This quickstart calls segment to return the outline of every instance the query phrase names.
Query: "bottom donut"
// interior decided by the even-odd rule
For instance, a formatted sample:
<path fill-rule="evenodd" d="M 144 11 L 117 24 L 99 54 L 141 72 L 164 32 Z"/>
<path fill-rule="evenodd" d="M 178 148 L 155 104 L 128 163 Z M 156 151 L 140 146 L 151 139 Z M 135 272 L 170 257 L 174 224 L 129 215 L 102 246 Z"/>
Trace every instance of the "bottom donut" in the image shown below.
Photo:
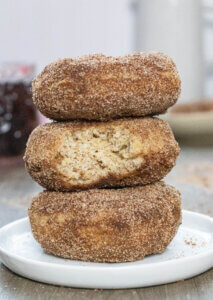
<path fill-rule="evenodd" d="M 163 181 L 148 185 L 137 187 L 117 189 L 96 189 L 78 192 L 67 193 L 44 191 L 34 198 L 29 209 L 29 217 L 34 238 L 38 241 L 46 252 L 65 258 L 76 260 L 96 262 L 125 262 L 139 260 L 144 258 L 144 256 L 163 252 L 174 237 L 181 222 L 181 199 L 180 194 L 175 188 L 165 184 Z"/>

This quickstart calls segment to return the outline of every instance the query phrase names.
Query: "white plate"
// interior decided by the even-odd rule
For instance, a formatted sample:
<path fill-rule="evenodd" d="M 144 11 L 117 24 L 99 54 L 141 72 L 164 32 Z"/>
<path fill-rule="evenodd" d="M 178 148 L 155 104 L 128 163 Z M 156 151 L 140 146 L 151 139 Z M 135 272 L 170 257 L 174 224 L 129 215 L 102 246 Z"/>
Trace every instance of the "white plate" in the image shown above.
<path fill-rule="evenodd" d="M 33 238 L 30 229 L 28 218 L 25 218 L 12 223 L 0 229 L 0 257 L 3 263 L 10 269 L 16 273 L 28 278 L 38 281 L 57 285 L 86 288 L 100 288 L 111 289 L 140 287 L 163 284 L 189 278 L 210 269 L 213 265 L 213 219 L 207 216 L 187 211 L 183 211 L 183 223 L 179 229 L 178 233 L 165 252 L 159 255 L 152 255 L 147 257 L 143 260 L 131 263 L 91 263 L 68 260 L 63 259 L 44 253 L 40 246 Z"/>
<path fill-rule="evenodd" d="M 194 135 L 213 134 L 213 112 L 207 112 L 185 113 L 170 113 L 170 112 L 160 117 L 163 119 L 169 122 L 170 125 L 176 136 L 181 137 L 189 136 Z"/>

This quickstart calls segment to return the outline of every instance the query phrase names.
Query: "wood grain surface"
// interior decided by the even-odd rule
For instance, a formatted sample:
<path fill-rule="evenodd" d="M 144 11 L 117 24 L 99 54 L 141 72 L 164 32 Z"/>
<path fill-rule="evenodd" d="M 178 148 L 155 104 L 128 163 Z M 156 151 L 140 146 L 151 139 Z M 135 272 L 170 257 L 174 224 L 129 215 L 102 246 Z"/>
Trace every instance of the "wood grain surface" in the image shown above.
<path fill-rule="evenodd" d="M 127 299 L 135 300 L 142 299 L 159 299 L 170 299 L 174 300 L 191 299 L 207 299 L 209 300 L 213 298 L 213 269 L 191 279 L 170 284 L 153 287 L 123 290 L 95 290 L 67 288 L 43 284 L 26 279 L 14 274 L 0 263 L 0 300 L 23 299 L 76 299 L 94 299 L 101 300 L 108 299 L 112 300 Z M 213 217 L 213 150 L 211 147 L 207 148 L 188 148 L 184 147 L 176 166 L 164 181 L 177 187 L 182 192 L 182 206 L 186 209 L 203 213 Z M 14 220 L 18 219 L 27 215 L 27 208 L 31 200 L 32 196 L 42 190 L 25 172 L 23 165 L 13 167 L 0 166 L 0 227 Z"/>

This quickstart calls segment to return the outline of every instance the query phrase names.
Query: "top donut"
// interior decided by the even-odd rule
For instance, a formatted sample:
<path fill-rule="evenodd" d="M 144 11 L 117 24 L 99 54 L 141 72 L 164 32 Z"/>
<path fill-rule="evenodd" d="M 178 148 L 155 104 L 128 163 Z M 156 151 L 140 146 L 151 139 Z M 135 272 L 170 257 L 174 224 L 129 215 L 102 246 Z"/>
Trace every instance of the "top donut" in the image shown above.
<path fill-rule="evenodd" d="M 163 113 L 177 101 L 181 88 L 181 81 L 176 66 L 171 58 L 161 53 L 136 53 L 120 57 L 109 57 L 102 54 L 89 55 L 80 57 L 74 59 L 68 58 L 59 60 L 46 66 L 42 72 L 33 82 L 33 96 L 34 102 L 38 109 L 47 117 L 54 120 L 72 120 L 76 119 L 97 120 L 103 121 L 123 117 L 139 117 Z"/>

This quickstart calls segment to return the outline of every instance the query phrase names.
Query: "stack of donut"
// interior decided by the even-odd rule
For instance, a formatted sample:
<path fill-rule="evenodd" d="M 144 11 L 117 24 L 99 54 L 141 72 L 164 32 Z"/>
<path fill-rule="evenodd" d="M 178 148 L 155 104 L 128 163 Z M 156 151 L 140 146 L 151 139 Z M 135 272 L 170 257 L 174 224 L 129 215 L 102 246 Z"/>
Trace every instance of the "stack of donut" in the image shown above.
<path fill-rule="evenodd" d="M 101 54 L 84 56 L 73 59 L 62 59 L 45 67 L 44 71 L 33 81 L 33 97 L 35 105 L 46 116 L 54 122 L 41 125 L 34 130 L 29 138 L 24 159 L 27 170 L 34 180 L 46 189 L 34 198 L 29 209 L 29 217 L 33 235 L 47 253 L 70 259 L 97 262 L 123 262 L 143 259 L 147 255 L 163 252 L 174 237 L 181 222 L 181 203 L 180 194 L 175 188 L 165 184 L 162 180 L 175 164 L 179 151 L 178 145 L 168 124 L 153 116 L 164 112 L 177 101 L 180 91 L 181 82 L 175 65 L 172 59 L 161 53 L 138 53 L 115 58 L 105 56 Z"/>

